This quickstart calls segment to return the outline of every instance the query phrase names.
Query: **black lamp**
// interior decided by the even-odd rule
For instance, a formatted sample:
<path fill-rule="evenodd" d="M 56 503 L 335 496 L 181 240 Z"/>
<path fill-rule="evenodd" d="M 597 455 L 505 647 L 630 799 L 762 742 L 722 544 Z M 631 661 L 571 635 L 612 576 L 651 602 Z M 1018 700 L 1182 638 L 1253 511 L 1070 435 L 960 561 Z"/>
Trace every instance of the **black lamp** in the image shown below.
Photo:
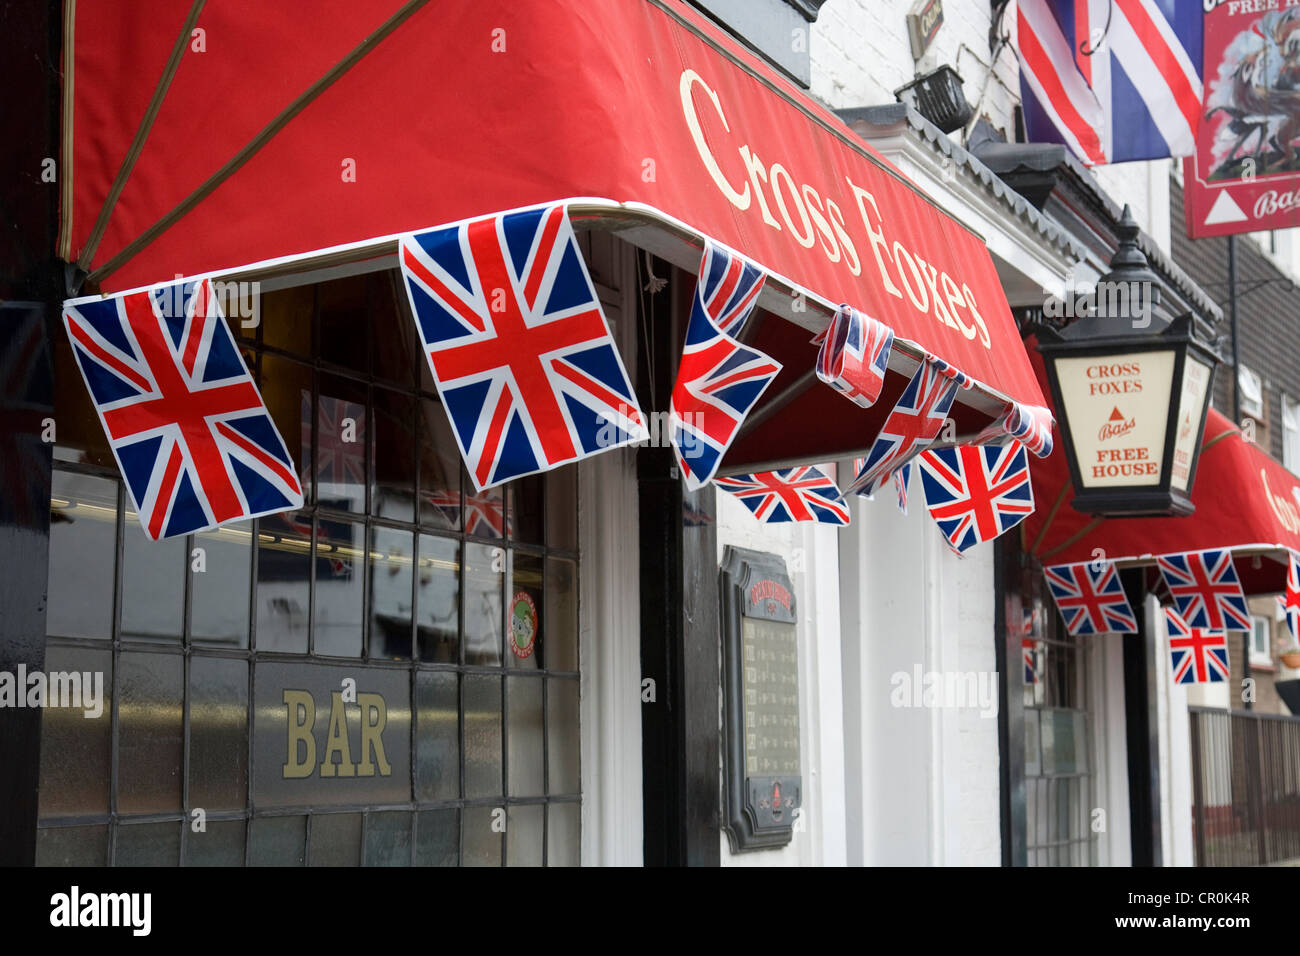
<path fill-rule="evenodd" d="M 1095 515 L 1184 515 L 1194 512 L 1191 496 L 1217 359 L 1209 344 L 1195 337 L 1192 312 L 1176 315 L 1161 301 L 1160 282 L 1138 245 L 1138 227 L 1126 205 L 1117 230 L 1119 244 L 1106 275 L 1099 280 L 1087 315 L 1058 331 L 1043 326 L 1039 331 L 1039 349 L 1044 359 L 1075 491 L 1074 509 Z"/>

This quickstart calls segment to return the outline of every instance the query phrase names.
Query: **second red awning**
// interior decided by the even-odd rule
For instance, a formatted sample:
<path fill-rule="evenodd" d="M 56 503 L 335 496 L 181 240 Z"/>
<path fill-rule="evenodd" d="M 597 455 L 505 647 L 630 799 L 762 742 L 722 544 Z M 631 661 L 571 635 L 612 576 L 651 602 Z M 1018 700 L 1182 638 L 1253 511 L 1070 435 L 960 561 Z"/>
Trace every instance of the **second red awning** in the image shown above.
<path fill-rule="evenodd" d="M 1153 563 L 1156 555 L 1220 548 L 1232 549 L 1236 568 L 1246 594 L 1281 593 L 1285 587 L 1288 551 L 1300 551 L 1300 479 L 1251 442 L 1222 414 L 1212 408 L 1208 413 L 1192 498 L 1197 510 L 1187 517 L 1133 518 L 1100 518 L 1082 514 L 1069 507 L 1073 491 L 1061 442 L 1050 457 L 1031 463 L 1037 511 L 1024 522 L 1025 548 L 1043 565 L 1084 562 L 1102 557 L 1122 563 Z"/>

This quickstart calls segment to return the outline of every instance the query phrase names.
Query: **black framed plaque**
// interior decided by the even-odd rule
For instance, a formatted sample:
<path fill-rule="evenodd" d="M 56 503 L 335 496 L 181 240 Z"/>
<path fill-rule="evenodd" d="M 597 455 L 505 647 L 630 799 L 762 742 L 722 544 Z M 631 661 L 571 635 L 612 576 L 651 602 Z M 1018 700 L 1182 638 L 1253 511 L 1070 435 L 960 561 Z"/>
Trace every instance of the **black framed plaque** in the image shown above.
<path fill-rule="evenodd" d="M 724 702 L 724 764 L 726 783 L 726 830 L 733 853 L 782 846 L 791 841 L 796 813 L 801 805 L 798 674 L 795 603 L 790 579 L 781 556 L 728 546 L 720 572 L 721 583 Z"/>

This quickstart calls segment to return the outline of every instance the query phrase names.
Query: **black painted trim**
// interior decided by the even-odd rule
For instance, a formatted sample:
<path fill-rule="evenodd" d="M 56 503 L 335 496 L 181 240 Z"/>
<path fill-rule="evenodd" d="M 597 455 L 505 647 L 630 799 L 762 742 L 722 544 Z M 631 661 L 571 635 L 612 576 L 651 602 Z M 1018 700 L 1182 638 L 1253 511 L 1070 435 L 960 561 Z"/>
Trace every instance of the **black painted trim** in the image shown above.
<path fill-rule="evenodd" d="M 638 451 L 641 678 L 654 680 L 654 701 L 642 700 L 643 852 L 646 866 L 719 865 L 721 805 L 719 710 L 721 703 L 716 542 L 714 492 L 711 486 L 695 493 L 685 492 L 670 448 L 646 446 Z M 639 400 L 644 408 L 668 408 L 682 337 L 679 333 L 686 306 L 674 308 L 674 299 L 692 293 L 694 281 L 656 259 L 654 274 L 671 276 L 668 287 L 642 300 L 641 328 L 646 336 L 638 351 Z"/>
<path fill-rule="evenodd" d="M 52 446 L 43 440 L 44 420 L 53 416 L 51 344 L 64 292 L 64 266 L 53 258 L 58 232 L 59 181 L 49 182 L 42 177 L 49 160 L 59 161 L 62 4 L 51 0 L 43 4 L 5 3 L 6 27 L 0 39 L 0 57 L 7 64 L 5 114 L 11 145 L 0 160 L 0 169 L 7 184 L 0 207 L 5 232 L 0 242 L 0 330 L 0 350 L 16 362 L 13 373 L 0 378 L 0 408 L 8 433 L 0 437 L 7 455 L 17 456 L 16 468 L 0 469 L 0 670 L 14 674 L 21 665 L 29 671 L 44 669 Z M 40 764 L 41 710 L 3 706 L 0 710 L 0 865 L 32 865 L 35 860 Z"/>
<path fill-rule="evenodd" d="M 1132 866 L 1162 866 L 1161 841 L 1157 677 L 1162 672 L 1156 659 L 1156 642 L 1149 630 L 1145 612 L 1146 585 L 1145 568 L 1133 568 L 1120 571 L 1120 578 L 1131 606 L 1137 611 L 1138 633 L 1123 636 L 1123 661 Z"/>

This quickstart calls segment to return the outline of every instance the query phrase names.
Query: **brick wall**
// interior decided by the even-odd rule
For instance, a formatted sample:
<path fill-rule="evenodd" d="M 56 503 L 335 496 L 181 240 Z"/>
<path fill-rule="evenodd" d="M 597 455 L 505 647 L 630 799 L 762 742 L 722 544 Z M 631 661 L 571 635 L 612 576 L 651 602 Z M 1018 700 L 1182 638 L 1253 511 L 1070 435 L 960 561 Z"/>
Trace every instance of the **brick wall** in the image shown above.
<path fill-rule="evenodd" d="M 894 91 L 912 79 L 918 69 L 923 73 L 943 63 L 952 65 L 962 77 L 967 100 L 989 118 L 990 122 L 1013 138 L 1013 110 L 1018 101 L 1018 62 L 1009 44 L 1000 50 L 992 79 L 989 75 L 991 4 L 983 0 L 950 0 L 944 4 L 944 23 L 919 66 L 912 60 L 905 20 L 910 4 L 877 0 L 827 0 L 809 37 L 812 66 L 811 91 L 834 109 L 894 102 Z M 1015 17 L 1009 12 L 1002 26 L 1012 29 Z"/>

